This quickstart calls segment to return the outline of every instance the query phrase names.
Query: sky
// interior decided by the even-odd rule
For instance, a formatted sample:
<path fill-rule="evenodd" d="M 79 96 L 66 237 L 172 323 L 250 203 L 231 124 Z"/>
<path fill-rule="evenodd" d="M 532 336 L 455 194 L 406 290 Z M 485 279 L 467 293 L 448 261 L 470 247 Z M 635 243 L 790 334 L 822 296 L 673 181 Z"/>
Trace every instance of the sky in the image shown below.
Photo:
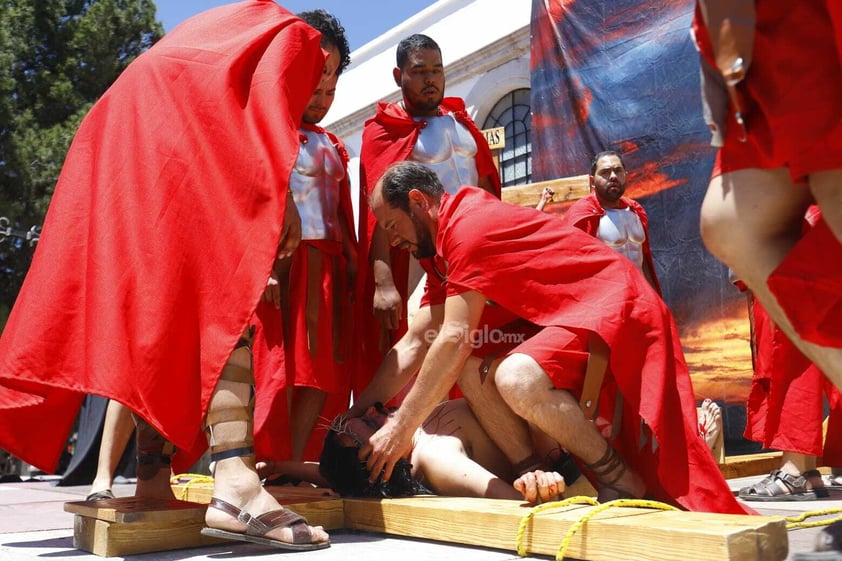
<path fill-rule="evenodd" d="M 337 17 L 345 29 L 352 52 L 378 36 L 429 6 L 435 3 L 435 0 L 278 0 L 280 4 L 293 13 L 320 8 L 325 9 Z M 185 19 L 205 10 L 231 2 L 231 0 L 156 0 L 157 18 L 168 32 Z"/>

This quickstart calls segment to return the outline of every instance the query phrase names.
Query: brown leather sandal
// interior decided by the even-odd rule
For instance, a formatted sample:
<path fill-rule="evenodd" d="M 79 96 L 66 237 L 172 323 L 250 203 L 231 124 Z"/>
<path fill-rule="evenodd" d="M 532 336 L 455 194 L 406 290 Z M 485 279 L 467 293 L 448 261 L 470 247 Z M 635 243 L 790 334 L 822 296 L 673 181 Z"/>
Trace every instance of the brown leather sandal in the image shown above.
<path fill-rule="evenodd" d="M 267 512 L 255 517 L 223 500 L 213 497 L 208 506 L 222 511 L 248 526 L 244 533 L 205 527 L 201 530 L 202 534 L 210 537 L 254 543 L 292 551 L 311 551 L 330 547 L 330 541 L 320 542 L 313 542 L 312 532 L 306 520 L 301 516 L 287 509 L 283 509 Z M 289 527 L 293 534 L 293 543 L 264 537 L 275 529 Z"/>
<path fill-rule="evenodd" d="M 827 491 L 821 484 L 821 475 L 814 469 L 797 476 L 786 473 L 779 469 L 776 469 L 758 483 L 740 489 L 738 495 L 740 499 L 751 501 L 812 501 L 818 498 L 827 496 Z"/>

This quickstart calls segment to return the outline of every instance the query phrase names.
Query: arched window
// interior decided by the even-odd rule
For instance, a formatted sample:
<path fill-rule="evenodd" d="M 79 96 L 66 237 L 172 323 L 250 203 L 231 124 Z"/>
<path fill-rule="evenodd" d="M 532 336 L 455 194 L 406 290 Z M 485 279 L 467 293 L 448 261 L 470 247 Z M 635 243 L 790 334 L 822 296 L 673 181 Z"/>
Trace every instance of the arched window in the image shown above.
<path fill-rule="evenodd" d="M 483 129 L 505 127 L 505 147 L 500 151 L 499 164 L 503 187 L 531 183 L 531 127 L 530 88 L 515 89 L 507 94 L 497 102 L 484 122 Z"/>

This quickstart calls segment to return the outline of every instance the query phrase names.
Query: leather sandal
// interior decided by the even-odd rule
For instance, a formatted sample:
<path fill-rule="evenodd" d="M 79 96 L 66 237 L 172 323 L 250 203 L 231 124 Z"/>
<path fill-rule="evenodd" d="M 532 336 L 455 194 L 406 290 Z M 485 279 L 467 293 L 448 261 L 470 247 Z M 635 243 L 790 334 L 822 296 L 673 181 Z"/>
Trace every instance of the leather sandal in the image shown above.
<path fill-rule="evenodd" d="M 779 469 L 775 469 L 759 483 L 739 489 L 738 498 L 748 501 L 814 501 L 820 496 L 827 496 L 827 490 L 822 487 L 809 488 L 808 482 L 817 478 L 821 482 L 821 475 L 814 469 L 797 476 L 786 473 Z"/>
<path fill-rule="evenodd" d="M 247 526 L 245 532 L 238 532 L 205 527 L 201 530 L 202 534 L 210 537 L 240 541 L 270 546 L 280 549 L 295 551 L 311 551 L 330 547 L 330 541 L 320 542 L 313 542 L 312 532 L 306 520 L 301 516 L 287 509 L 270 511 L 257 516 L 253 516 L 247 512 L 236 507 L 225 501 L 214 497 L 208 505 L 224 512 Z M 264 536 L 275 529 L 288 527 L 292 530 L 293 538 L 292 543 L 266 537 Z"/>

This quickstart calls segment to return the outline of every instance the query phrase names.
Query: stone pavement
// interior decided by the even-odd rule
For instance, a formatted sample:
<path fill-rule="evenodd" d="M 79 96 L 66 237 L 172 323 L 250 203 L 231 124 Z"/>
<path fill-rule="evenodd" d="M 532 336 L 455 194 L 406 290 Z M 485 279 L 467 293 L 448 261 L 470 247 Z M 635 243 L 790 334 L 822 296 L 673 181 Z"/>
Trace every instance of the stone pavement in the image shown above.
<path fill-rule="evenodd" d="M 88 493 L 88 487 L 55 487 L 51 481 L 32 480 L 20 483 L 0 483 L 0 561 L 91 561 L 104 559 L 73 548 L 73 515 L 62 510 L 66 501 L 78 501 Z M 521 559 L 516 552 L 464 546 L 364 532 L 332 531 L 332 546 L 328 549 L 311 552 L 283 552 L 247 544 L 235 543 L 114 558 L 130 561 L 153 561 L 234 560 L 242 558 L 265 559 L 280 556 L 285 560 L 304 559 L 315 561 L 341 561 L 369 559 L 408 561 L 512 561 Z M 842 491 L 826 500 L 801 502 L 780 501 L 768 503 L 753 502 L 752 506 L 762 514 L 792 516 L 803 512 L 842 508 Z M 790 553 L 811 551 L 820 527 L 792 530 L 788 533 Z M 134 484 L 114 486 L 116 496 L 129 496 L 133 494 Z M 758 481 L 758 476 L 729 481 L 733 489 Z M 546 556 L 532 556 L 524 559 L 552 559 Z"/>

